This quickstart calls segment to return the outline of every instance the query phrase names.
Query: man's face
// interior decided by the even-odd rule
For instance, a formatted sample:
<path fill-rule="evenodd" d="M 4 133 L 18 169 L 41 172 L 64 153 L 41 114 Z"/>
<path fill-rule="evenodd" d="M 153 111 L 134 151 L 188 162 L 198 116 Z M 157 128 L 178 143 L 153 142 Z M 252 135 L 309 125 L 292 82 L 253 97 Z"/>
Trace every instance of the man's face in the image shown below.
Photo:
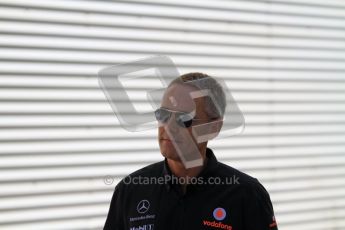
<path fill-rule="evenodd" d="M 204 148 L 206 148 L 206 142 L 202 143 L 197 143 L 195 139 L 192 134 L 192 127 L 187 128 L 179 126 L 176 121 L 175 117 L 176 113 L 173 112 L 171 116 L 168 121 L 160 125 L 158 129 L 158 135 L 160 150 L 163 156 L 169 159 L 176 161 L 181 161 L 181 160 L 173 143 L 174 142 L 178 145 L 183 152 L 187 152 L 192 149 L 195 144 L 198 147 L 199 151 Z M 162 100 L 161 107 L 170 110 L 174 111 L 190 113 L 194 115 L 193 119 L 200 119 L 203 121 L 193 121 L 193 125 L 196 124 L 206 123 L 208 120 L 208 116 L 204 109 L 204 98 L 197 98 L 193 100 L 190 95 L 190 92 L 198 90 L 188 85 L 178 84 L 174 84 L 167 89 L 164 95 Z M 191 138 L 185 137 L 180 133 L 187 133 Z M 166 129 L 168 129 L 171 135 L 169 135 Z M 189 132 L 181 132 L 183 129 Z M 190 141 L 192 138 L 192 142 Z"/>

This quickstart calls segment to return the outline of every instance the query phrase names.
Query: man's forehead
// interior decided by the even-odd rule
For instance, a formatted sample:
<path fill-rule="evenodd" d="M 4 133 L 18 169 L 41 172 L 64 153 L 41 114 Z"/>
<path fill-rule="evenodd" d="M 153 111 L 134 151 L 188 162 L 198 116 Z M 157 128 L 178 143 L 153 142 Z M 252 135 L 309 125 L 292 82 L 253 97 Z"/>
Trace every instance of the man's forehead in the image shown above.
<path fill-rule="evenodd" d="M 194 111 L 196 107 L 195 102 L 191 96 L 190 93 L 198 90 L 190 86 L 182 84 L 175 84 L 167 88 L 164 94 L 162 102 L 162 106 L 173 110 L 189 112 Z"/>

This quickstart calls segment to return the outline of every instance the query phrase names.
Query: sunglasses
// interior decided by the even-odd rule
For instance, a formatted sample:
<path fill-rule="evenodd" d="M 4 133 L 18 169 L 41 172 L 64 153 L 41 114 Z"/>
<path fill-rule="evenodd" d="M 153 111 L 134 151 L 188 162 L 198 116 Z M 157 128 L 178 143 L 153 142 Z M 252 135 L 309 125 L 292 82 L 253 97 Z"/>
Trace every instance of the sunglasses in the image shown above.
<path fill-rule="evenodd" d="M 167 108 L 158 108 L 154 113 L 157 120 L 158 121 L 162 123 L 167 123 L 173 113 L 175 114 L 175 120 L 178 125 L 184 128 L 186 128 L 191 127 L 194 120 L 209 120 L 207 119 L 196 119 L 189 113 L 176 111 L 165 109 Z"/>

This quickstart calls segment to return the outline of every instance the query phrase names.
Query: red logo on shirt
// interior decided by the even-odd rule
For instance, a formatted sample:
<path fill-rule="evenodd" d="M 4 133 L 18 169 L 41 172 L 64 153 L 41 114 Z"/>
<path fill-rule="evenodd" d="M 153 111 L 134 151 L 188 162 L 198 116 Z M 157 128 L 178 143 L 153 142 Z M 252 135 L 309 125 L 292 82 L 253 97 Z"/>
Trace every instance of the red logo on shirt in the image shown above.
<path fill-rule="evenodd" d="M 272 223 L 268 226 L 271 228 L 278 226 L 277 225 L 276 220 L 274 215 L 272 218 Z"/>
<path fill-rule="evenodd" d="M 224 224 L 221 222 L 211 221 L 203 220 L 203 225 L 206 226 L 217 228 L 221 229 L 232 230 L 232 226 L 225 224 Z"/>
<path fill-rule="evenodd" d="M 220 221 L 224 220 L 226 216 L 226 212 L 225 209 L 218 207 L 220 208 L 216 208 L 213 212 L 213 215 L 216 220 Z"/>
<path fill-rule="evenodd" d="M 203 225 L 206 226 L 217 228 L 221 229 L 232 230 L 232 226 L 225 224 L 224 224 L 221 222 L 213 221 L 203 220 Z M 216 220 L 221 221 L 225 219 L 227 214 L 224 208 L 219 207 L 213 210 L 213 216 Z"/>

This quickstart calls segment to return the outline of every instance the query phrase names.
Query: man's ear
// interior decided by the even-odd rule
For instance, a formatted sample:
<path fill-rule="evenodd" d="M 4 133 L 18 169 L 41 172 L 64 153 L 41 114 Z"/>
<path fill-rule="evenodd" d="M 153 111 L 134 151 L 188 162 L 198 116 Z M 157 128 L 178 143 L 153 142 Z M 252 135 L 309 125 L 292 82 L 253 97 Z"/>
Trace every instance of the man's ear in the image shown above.
<path fill-rule="evenodd" d="M 223 124 L 223 120 L 221 118 L 219 119 L 215 119 L 205 124 L 199 125 L 192 127 L 193 136 L 197 141 L 199 143 L 205 142 L 213 139 L 218 136 Z"/>
<path fill-rule="evenodd" d="M 218 118 L 212 121 L 212 125 L 210 127 L 210 133 L 217 133 L 211 138 L 213 139 L 218 136 L 218 135 L 220 132 L 223 125 L 223 120 L 222 118 Z"/>

